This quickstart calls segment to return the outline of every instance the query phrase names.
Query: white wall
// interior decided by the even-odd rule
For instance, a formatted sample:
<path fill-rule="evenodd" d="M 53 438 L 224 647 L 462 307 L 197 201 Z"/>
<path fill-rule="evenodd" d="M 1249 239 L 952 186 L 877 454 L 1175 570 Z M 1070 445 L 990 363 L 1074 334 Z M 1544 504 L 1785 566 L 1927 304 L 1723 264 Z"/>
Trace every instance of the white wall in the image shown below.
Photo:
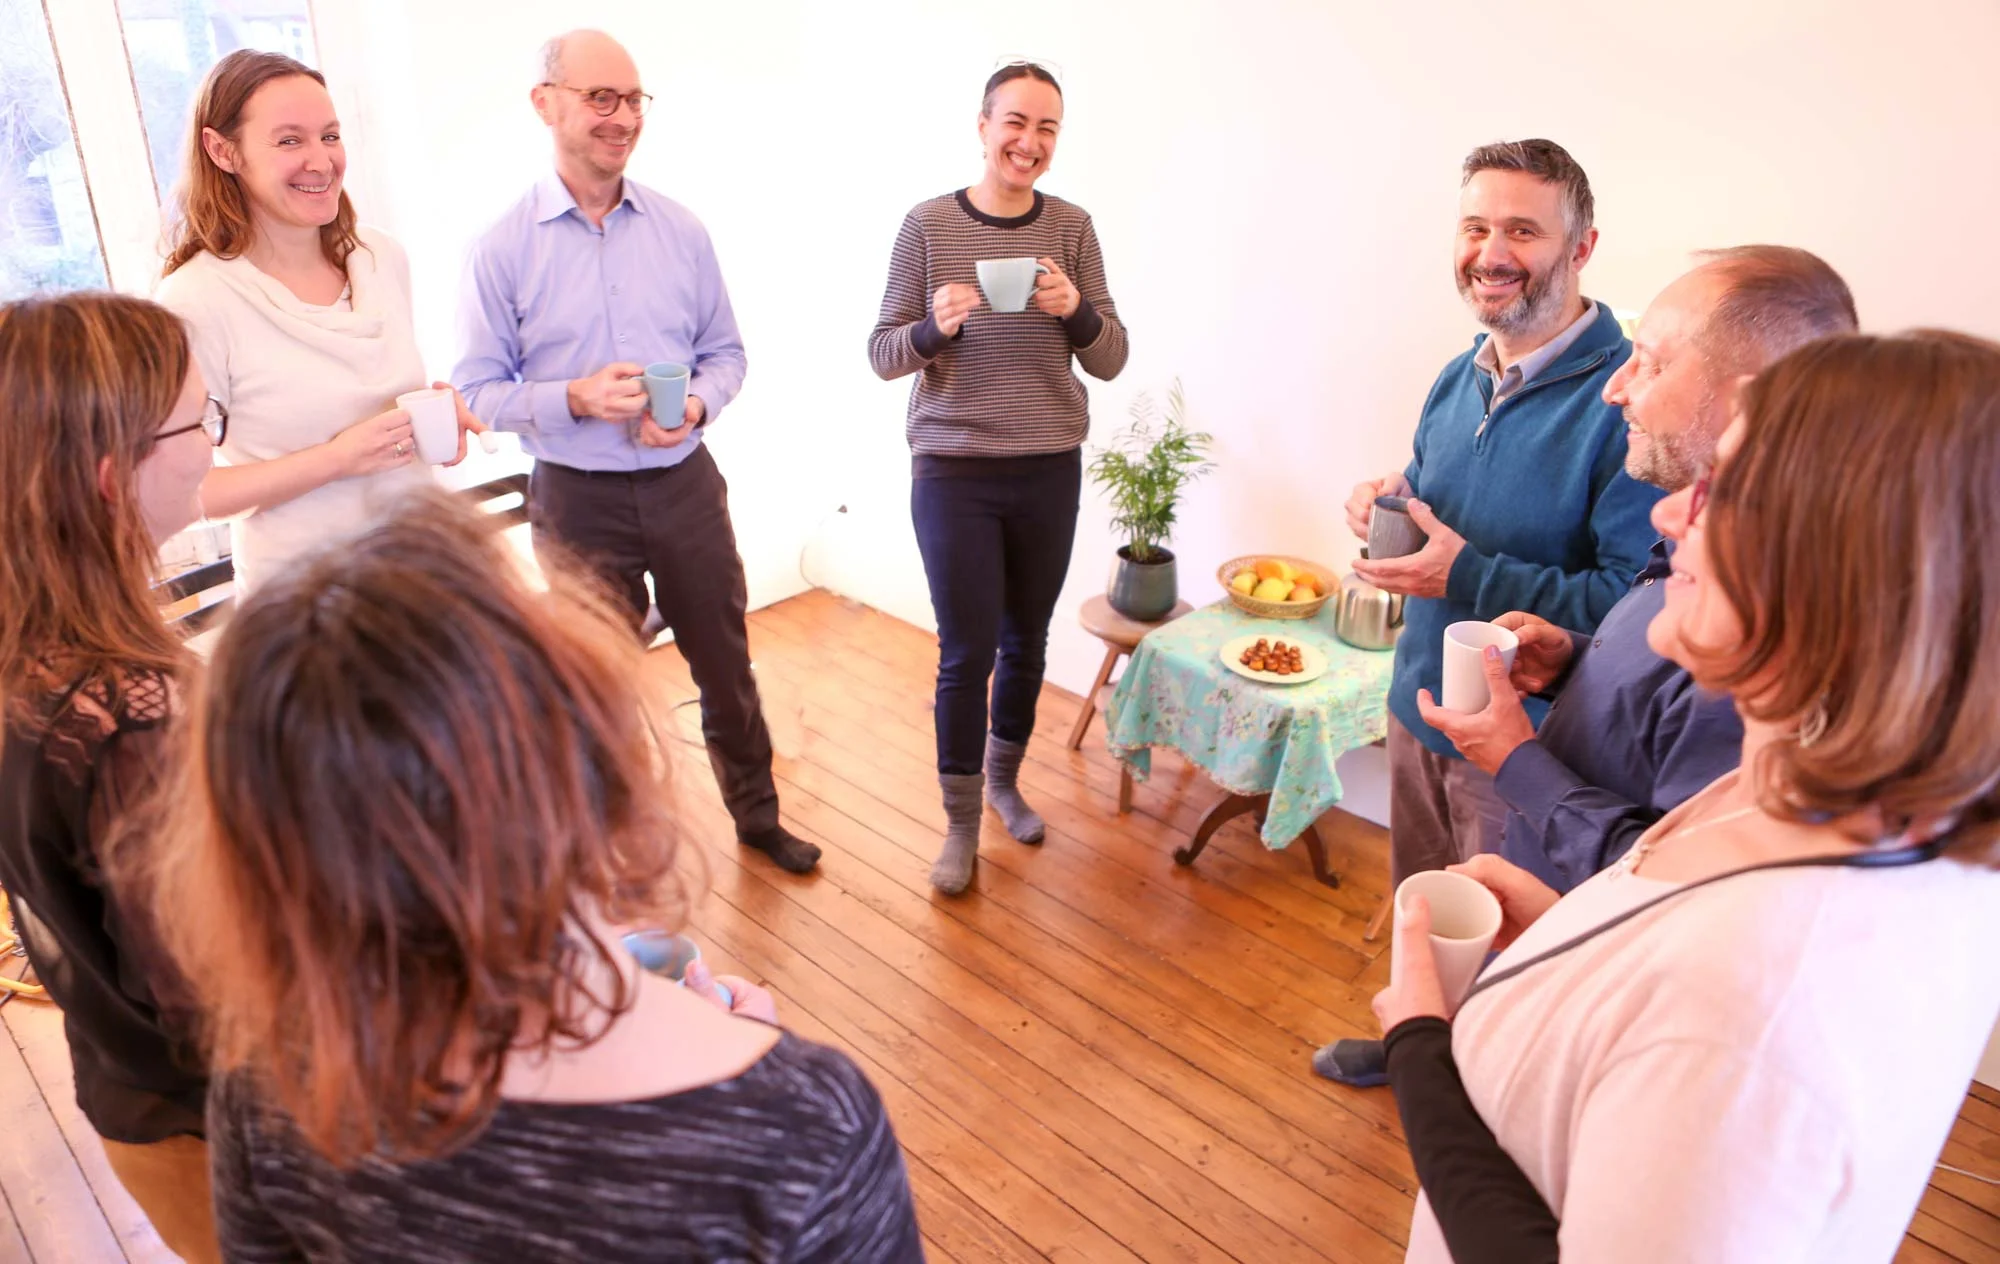
<path fill-rule="evenodd" d="M 1592 175 L 1603 237 L 1586 292 L 1636 310 L 1701 247 L 1767 240 L 1814 248 L 1846 273 L 1870 327 L 1945 324 L 2000 337 L 1987 220 L 2000 200 L 1999 5 L 1983 0 L 1577 4 L 1513 10 L 1455 0 L 1410 7 L 1317 0 L 1088 0 L 1030 8 L 888 0 L 719 4 L 502 0 L 321 0 L 319 39 L 354 149 L 350 183 L 366 217 L 400 234 L 412 252 L 426 352 L 441 372 L 451 361 L 450 308 L 465 240 L 545 168 L 547 142 L 526 103 L 534 47 L 558 24 L 602 24 L 633 48 L 657 105 L 632 173 L 696 209 L 713 232 L 750 350 L 749 386 L 713 434 L 758 603 L 796 592 L 802 545 L 814 579 L 918 623 L 931 620 L 907 513 L 908 461 L 900 430 L 909 384 L 877 382 L 863 358 L 894 233 L 908 206 L 977 177 L 976 93 L 997 57 L 1028 54 L 1061 65 L 1068 128 L 1047 187 L 1093 212 L 1135 352 L 1123 378 L 1091 387 L 1098 433 L 1119 422 L 1134 391 L 1182 377 L 1196 423 L 1215 432 L 1222 472 L 1191 494 L 1178 540 L 1184 596 L 1213 597 L 1213 567 L 1239 552 L 1283 549 L 1343 567 L 1353 552 L 1337 511 L 1354 481 L 1402 464 L 1421 397 L 1441 364 L 1474 334 L 1448 279 L 1458 159 L 1478 142 L 1542 134 L 1566 144 Z M 1092 500 L 1051 646 L 1051 678 L 1080 691 L 1101 654 L 1066 614 L 1101 585 L 1113 543 Z"/>

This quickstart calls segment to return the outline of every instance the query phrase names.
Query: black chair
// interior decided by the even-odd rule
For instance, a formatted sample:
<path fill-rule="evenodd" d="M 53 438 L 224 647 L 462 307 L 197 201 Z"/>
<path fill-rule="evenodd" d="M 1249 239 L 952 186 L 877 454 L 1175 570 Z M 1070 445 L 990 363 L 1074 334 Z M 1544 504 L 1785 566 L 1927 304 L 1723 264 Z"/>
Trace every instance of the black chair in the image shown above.
<path fill-rule="evenodd" d="M 232 559 L 224 558 L 181 573 L 155 586 L 169 621 L 184 638 L 200 632 L 228 610 L 233 601 L 234 573 Z M 460 490 L 457 494 L 464 496 L 499 520 L 505 528 L 528 522 L 526 503 L 528 474 L 516 473 Z"/>

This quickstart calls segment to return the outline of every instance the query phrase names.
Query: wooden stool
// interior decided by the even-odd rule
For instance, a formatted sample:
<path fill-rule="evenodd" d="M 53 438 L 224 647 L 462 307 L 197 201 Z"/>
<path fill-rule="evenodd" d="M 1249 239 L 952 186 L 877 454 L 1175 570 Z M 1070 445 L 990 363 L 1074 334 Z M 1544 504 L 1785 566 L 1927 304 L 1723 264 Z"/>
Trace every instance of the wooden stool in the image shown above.
<path fill-rule="evenodd" d="M 1082 706 L 1067 743 L 1069 750 L 1079 750 L 1092 717 L 1097 713 L 1100 695 L 1110 681 L 1119 660 L 1129 655 L 1144 636 L 1164 624 L 1191 612 L 1193 608 L 1187 601 L 1178 601 L 1166 618 L 1155 622 L 1143 622 L 1126 617 L 1113 609 L 1105 596 L 1099 594 L 1084 602 L 1079 614 L 1081 626 L 1105 644 L 1107 652 L 1089 692 L 1084 697 Z"/>

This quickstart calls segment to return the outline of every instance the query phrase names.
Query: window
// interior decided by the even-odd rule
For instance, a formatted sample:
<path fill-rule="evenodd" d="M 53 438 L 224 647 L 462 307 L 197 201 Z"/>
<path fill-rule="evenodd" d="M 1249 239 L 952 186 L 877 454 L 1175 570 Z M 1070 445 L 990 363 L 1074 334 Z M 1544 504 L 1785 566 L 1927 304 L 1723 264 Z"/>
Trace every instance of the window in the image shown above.
<path fill-rule="evenodd" d="M 43 5 L 32 0 L 0 0 L 0 302 L 35 292 L 101 286 L 107 281 L 89 189 L 72 127 L 67 96 L 54 51 L 51 28 Z"/>
<path fill-rule="evenodd" d="M 165 200 L 180 176 L 190 109 L 203 77 L 214 63 L 227 53 L 245 48 L 282 53 L 308 65 L 315 64 L 311 23 L 305 0 L 118 0 L 119 14 L 158 194 Z"/>
<path fill-rule="evenodd" d="M 317 61 L 310 0 L 0 0 L 0 302 L 43 291 L 111 286 L 129 292 L 148 293 L 160 274 L 161 204 L 178 181 L 191 104 L 203 78 L 219 57 L 245 47 L 285 53 L 310 66 Z"/>

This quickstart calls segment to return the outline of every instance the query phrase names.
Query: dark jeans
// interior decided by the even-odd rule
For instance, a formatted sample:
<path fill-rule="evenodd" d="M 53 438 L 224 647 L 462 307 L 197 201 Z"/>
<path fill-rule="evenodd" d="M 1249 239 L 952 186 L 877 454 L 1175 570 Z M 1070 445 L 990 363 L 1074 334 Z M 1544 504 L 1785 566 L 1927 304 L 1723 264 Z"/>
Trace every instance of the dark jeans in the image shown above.
<path fill-rule="evenodd" d="M 938 770 L 945 774 L 962 775 L 981 772 L 988 724 L 988 682 L 991 677 L 991 732 L 1002 740 L 1026 744 L 1032 732 L 1045 668 L 1048 627 L 1069 566 L 1080 499 L 1081 453 L 1074 451 L 1042 457 L 929 462 L 947 473 L 927 477 L 921 467 L 912 487 L 912 513 L 939 631 L 940 653 L 935 709 Z"/>
<path fill-rule="evenodd" d="M 652 574 L 656 605 L 689 666 L 700 695 L 702 729 L 713 768 L 739 834 L 753 834 L 778 825 L 778 799 L 772 772 L 772 747 L 751 665 L 746 629 L 747 587 L 729 516 L 725 480 L 704 445 L 677 466 L 631 472 L 594 472 L 539 461 L 530 478 L 529 513 L 535 543 L 553 539 L 593 568 L 627 606 L 636 633 L 648 611 L 644 575 Z"/>

